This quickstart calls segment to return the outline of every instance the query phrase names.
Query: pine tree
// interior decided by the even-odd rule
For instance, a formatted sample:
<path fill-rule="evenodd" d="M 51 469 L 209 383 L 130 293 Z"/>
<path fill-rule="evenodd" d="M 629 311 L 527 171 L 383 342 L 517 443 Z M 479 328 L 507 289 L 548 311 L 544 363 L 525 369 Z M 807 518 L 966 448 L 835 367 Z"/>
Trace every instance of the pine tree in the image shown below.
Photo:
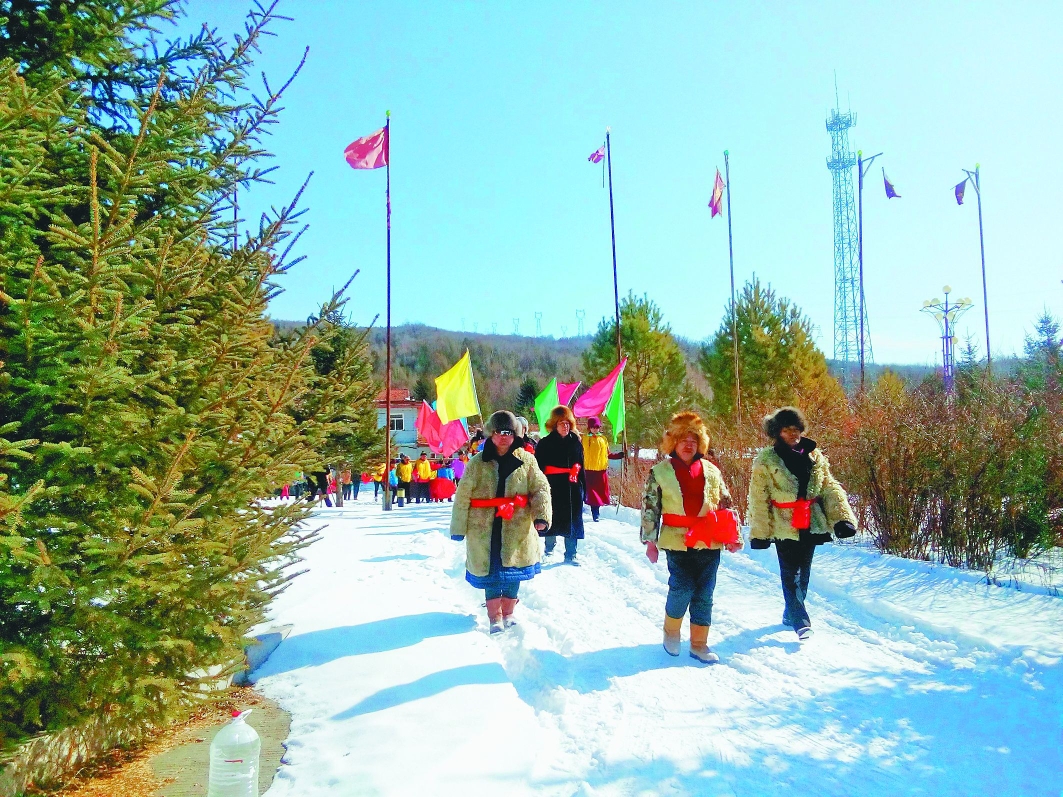
<path fill-rule="evenodd" d="M 680 409 L 699 405 L 701 398 L 687 378 L 685 358 L 659 307 L 645 296 L 637 297 L 630 293 L 621 303 L 621 339 L 623 354 L 629 359 L 624 374 L 627 432 L 628 442 L 641 446 L 655 446 L 671 415 Z M 583 357 L 583 382 L 590 384 L 604 377 L 617 366 L 616 337 L 616 323 L 614 318 L 603 318 Z"/>
<path fill-rule="evenodd" d="M 534 402 L 541 390 L 537 382 L 530 377 L 523 380 L 518 390 L 515 402 L 515 407 L 520 414 L 530 418 L 534 415 Z"/>
<path fill-rule="evenodd" d="M 825 357 L 813 343 L 811 322 L 788 299 L 777 297 L 774 291 L 755 279 L 745 285 L 736 302 L 735 315 L 739 341 L 739 367 L 742 404 L 747 413 L 786 404 L 801 404 L 817 423 L 822 423 L 825 415 L 833 416 L 843 412 L 846 400 L 840 384 L 829 373 Z M 712 389 L 711 409 L 718 418 L 727 419 L 734 416 L 734 340 L 729 307 L 717 332 L 701 349 L 698 360 L 700 368 Z"/>
<path fill-rule="evenodd" d="M 173 58 L 144 57 L 144 25 L 164 20 L 174 4 L 130 2 L 80 3 L 97 27 L 65 50 L 55 45 L 35 68 L 28 57 L 0 63 L 0 634 L 0 746 L 26 735 L 110 717 L 134 732 L 205 699 L 202 683 L 241 666 L 244 636 L 289 577 L 284 572 L 314 535 L 299 525 L 308 511 L 292 504 L 267 511 L 257 501 L 340 441 L 349 449 L 353 419 L 375 417 L 375 390 L 363 345 L 343 340 L 343 296 L 332 296 L 311 325 L 279 337 L 266 313 L 280 276 L 295 263 L 286 256 L 298 234 L 296 201 L 264 220 L 235 248 L 229 200 L 236 188 L 262 179 L 263 131 L 276 117 L 283 86 L 243 102 L 251 55 L 274 18 L 271 9 L 251 14 L 245 34 L 230 46 L 205 31 L 192 46 L 166 50 Z M 151 84 L 151 91 L 83 92 L 84 65 L 98 62 L 115 74 L 118 87 L 129 73 Z M 313 351 L 338 351 L 334 368 L 319 371 Z M 183 65 L 190 70 L 179 81 L 166 76 Z M 118 59 L 109 64 L 94 59 L 102 51 Z"/>
<path fill-rule="evenodd" d="M 434 385 L 423 374 L 417 378 L 411 393 L 411 398 L 415 401 L 419 402 L 424 401 L 431 403 L 434 390 Z"/>

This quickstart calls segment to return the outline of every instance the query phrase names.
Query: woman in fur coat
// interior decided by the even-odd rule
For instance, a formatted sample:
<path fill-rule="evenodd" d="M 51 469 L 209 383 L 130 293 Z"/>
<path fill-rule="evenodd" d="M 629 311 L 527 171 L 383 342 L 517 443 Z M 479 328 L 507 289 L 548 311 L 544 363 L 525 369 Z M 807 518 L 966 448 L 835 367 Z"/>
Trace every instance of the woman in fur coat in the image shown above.
<path fill-rule="evenodd" d="M 793 628 L 801 641 L 810 638 L 812 630 L 805 604 L 815 547 L 832 539 L 850 537 L 856 534 L 856 520 L 845 491 L 831 473 L 828 459 L 812 440 L 802 435 L 807 426 L 803 413 L 793 407 L 784 407 L 763 419 L 763 430 L 773 444 L 759 451 L 753 461 L 748 508 L 751 548 L 764 549 L 775 543 L 779 562 L 784 603 L 783 624 Z"/>
<path fill-rule="evenodd" d="M 737 521 L 730 509 L 731 499 L 719 469 L 706 458 L 710 442 L 708 432 L 701 418 L 692 411 L 674 415 L 664 434 L 659 450 L 668 457 L 651 468 L 645 489 L 640 535 L 650 562 L 657 563 L 660 548 L 666 552 L 669 575 L 669 589 L 665 610 L 663 645 L 667 654 L 679 656 L 681 626 L 688 609 L 690 614 L 690 657 L 704 663 L 715 663 L 720 659 L 707 645 L 711 621 L 714 589 L 722 548 L 735 552 L 742 548 Z"/>
<path fill-rule="evenodd" d="M 583 507 L 586 485 L 584 467 L 584 452 L 573 413 L 567 406 L 559 405 L 552 410 L 545 423 L 548 434 L 539 441 L 535 453 L 535 458 L 550 484 L 552 507 L 552 522 L 545 534 L 545 552 L 547 556 L 551 555 L 555 546 L 557 536 L 563 536 L 565 543 L 565 563 L 578 566 L 576 558 L 578 541 L 584 538 Z"/>
<path fill-rule="evenodd" d="M 551 519 L 550 488 L 534 457 L 515 444 L 518 433 L 517 422 L 511 412 L 499 411 L 490 416 L 486 425 L 489 434 L 482 451 L 469 461 L 455 495 L 451 524 L 451 539 L 465 540 L 467 553 L 466 580 L 476 588 L 484 589 L 491 633 L 497 633 L 514 624 L 513 616 L 521 581 L 529 580 L 541 571 L 538 532 L 547 529 Z"/>

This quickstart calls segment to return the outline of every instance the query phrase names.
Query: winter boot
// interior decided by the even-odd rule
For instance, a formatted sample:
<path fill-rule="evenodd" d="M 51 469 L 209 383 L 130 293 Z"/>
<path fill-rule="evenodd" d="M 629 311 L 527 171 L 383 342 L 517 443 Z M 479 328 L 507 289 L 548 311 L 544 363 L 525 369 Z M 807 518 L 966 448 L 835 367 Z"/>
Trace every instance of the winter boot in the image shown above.
<path fill-rule="evenodd" d="M 503 597 L 501 599 L 501 610 L 504 627 L 509 628 L 517 624 L 513 616 L 514 610 L 517 603 L 519 603 L 519 599 Z"/>
<path fill-rule="evenodd" d="M 501 633 L 504 629 L 503 616 L 503 598 L 494 598 L 486 600 L 487 613 L 490 625 L 490 634 Z"/>
<path fill-rule="evenodd" d="M 673 657 L 677 657 L 680 655 L 681 643 L 681 637 L 680 635 L 683 618 L 676 619 L 671 617 L 666 614 L 664 622 L 664 626 L 663 645 L 666 652 Z"/>
<path fill-rule="evenodd" d="M 689 652 L 691 657 L 703 663 L 711 664 L 719 662 L 719 657 L 708 647 L 707 642 L 710 626 L 704 625 L 696 625 L 691 622 L 690 629 L 690 648 Z"/>
<path fill-rule="evenodd" d="M 799 641 L 805 641 L 809 639 L 813 636 L 812 628 L 806 625 L 800 628 L 795 629 L 798 637 Z"/>

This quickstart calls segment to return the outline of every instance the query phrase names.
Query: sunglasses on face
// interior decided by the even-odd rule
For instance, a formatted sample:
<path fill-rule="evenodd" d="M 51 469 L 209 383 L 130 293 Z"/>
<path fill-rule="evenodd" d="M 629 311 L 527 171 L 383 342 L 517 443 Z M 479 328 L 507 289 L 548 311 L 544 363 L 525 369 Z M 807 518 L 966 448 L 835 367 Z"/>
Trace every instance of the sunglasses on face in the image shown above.
<path fill-rule="evenodd" d="M 513 437 L 515 432 L 508 430 L 500 430 L 493 433 L 498 436 L 507 437 Z"/>

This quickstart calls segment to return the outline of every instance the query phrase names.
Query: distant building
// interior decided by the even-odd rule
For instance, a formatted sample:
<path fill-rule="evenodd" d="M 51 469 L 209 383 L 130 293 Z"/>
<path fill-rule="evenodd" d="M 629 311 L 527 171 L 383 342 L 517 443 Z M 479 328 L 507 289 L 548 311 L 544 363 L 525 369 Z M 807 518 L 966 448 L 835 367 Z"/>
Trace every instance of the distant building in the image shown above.
<path fill-rule="evenodd" d="M 402 453 L 412 458 L 418 458 L 422 450 L 428 451 L 426 441 L 419 437 L 416 428 L 416 421 L 421 402 L 413 401 L 409 388 L 391 388 L 391 412 L 390 427 L 392 439 L 392 457 Z M 383 429 L 385 421 L 387 392 L 382 390 L 377 399 L 377 429 Z"/>

